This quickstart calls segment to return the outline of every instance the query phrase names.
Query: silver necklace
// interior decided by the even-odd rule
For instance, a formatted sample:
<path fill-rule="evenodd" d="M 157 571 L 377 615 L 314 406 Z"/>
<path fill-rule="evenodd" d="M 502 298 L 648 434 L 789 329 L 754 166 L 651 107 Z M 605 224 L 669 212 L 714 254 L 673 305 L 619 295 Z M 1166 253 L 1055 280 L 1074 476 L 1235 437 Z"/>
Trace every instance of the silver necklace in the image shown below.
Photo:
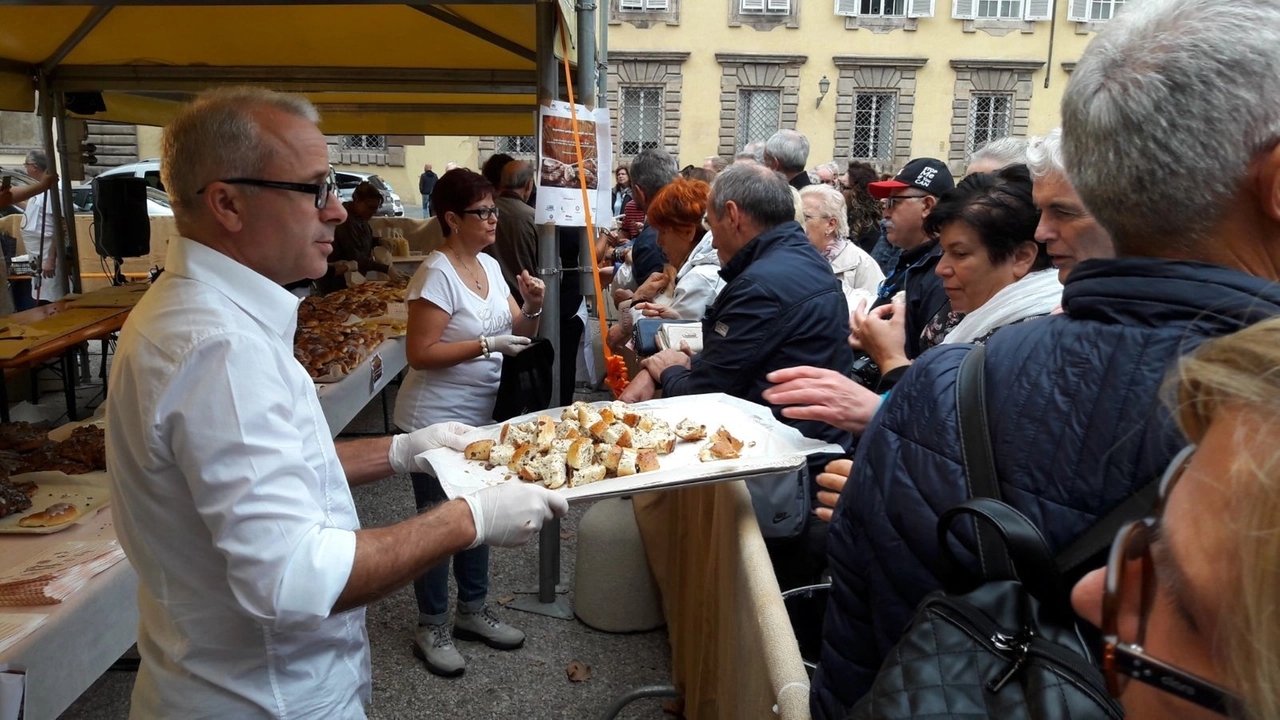
<path fill-rule="evenodd" d="M 470 276 L 474 283 L 477 290 L 478 291 L 482 290 L 482 283 L 472 271 L 462 260 L 460 256 L 453 247 L 448 248 L 457 261 Z"/>

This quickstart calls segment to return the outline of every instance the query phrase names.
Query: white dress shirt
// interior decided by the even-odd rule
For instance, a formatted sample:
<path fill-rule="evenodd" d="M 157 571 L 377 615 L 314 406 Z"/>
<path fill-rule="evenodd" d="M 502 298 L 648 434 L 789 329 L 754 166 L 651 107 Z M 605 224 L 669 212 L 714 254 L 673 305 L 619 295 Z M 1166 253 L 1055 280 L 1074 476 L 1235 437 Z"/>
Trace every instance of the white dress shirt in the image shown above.
<path fill-rule="evenodd" d="M 132 698 L 131 717 L 240 718 L 362 717 L 370 695 L 371 675 L 364 609 L 330 614 L 352 571 L 359 520 L 312 382 L 291 351 L 298 299 L 274 282 L 216 251 L 188 239 L 175 239 L 168 248 L 168 269 L 139 303 L 122 330 L 110 378 L 106 439 L 116 527 L 123 547 L 139 575 L 139 650 L 142 660 Z"/>

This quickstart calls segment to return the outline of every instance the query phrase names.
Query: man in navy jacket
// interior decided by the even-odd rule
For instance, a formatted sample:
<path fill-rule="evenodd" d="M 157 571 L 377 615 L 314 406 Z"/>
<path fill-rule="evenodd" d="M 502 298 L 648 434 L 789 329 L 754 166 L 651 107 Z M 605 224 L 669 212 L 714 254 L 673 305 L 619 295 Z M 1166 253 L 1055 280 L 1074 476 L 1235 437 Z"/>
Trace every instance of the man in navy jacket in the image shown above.
<path fill-rule="evenodd" d="M 1079 61 L 1063 101 L 1064 154 L 1070 182 L 1116 244 L 1118 260 L 1086 260 L 1073 270 L 1063 290 L 1063 314 L 1002 329 L 988 341 L 985 368 L 990 432 L 1003 498 L 1039 526 L 1053 552 L 1060 552 L 1119 503 L 1157 476 L 1183 443 L 1158 393 L 1175 359 L 1204 342 L 1280 313 L 1280 152 L 1280 7 L 1272 0 L 1242 0 L 1226 9 L 1189 0 L 1154 0 L 1131 6 L 1102 31 Z M 939 514 L 968 497 L 956 421 L 955 377 L 968 345 L 938 347 L 918 359 L 866 429 L 832 520 L 829 544 L 833 586 L 824 625 L 824 644 L 810 699 L 815 719 L 840 718 L 868 690 L 884 657 L 902 635 L 919 601 L 941 586 L 935 526 Z"/>
<path fill-rule="evenodd" d="M 792 195 L 783 176 L 757 164 L 735 164 L 720 174 L 710 196 L 707 217 L 726 283 L 703 320 L 703 351 L 691 357 L 671 348 L 645 360 L 645 367 L 669 396 L 719 392 L 763 404 L 762 393 L 769 385 L 765 377 L 771 371 L 800 364 L 813 364 L 848 371 L 853 359 L 848 337 L 848 308 L 838 282 L 827 263 L 810 244 L 801 226 L 795 222 Z M 851 433 L 824 423 L 794 420 L 777 415 L 805 435 L 849 448 Z M 810 456 L 810 471 L 819 471 L 832 456 Z M 803 563 L 803 548 L 793 548 Z M 786 578 L 779 578 L 786 585 L 794 584 Z M 803 499 L 812 504 L 807 491 Z"/>

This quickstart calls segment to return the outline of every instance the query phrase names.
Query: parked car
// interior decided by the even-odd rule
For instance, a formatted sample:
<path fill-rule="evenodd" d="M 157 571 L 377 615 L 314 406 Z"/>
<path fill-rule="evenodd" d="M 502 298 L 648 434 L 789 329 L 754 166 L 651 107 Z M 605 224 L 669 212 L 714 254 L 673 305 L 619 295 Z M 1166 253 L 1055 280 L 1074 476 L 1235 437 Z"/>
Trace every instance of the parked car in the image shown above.
<path fill-rule="evenodd" d="M 148 214 L 152 216 L 172 216 L 173 212 L 168 194 L 153 187 L 148 187 L 147 192 L 147 206 Z M 95 203 L 92 185 L 88 183 L 81 183 L 72 187 L 72 198 L 77 212 L 91 212 Z"/>
<path fill-rule="evenodd" d="M 338 196 L 344 203 L 351 200 L 356 186 L 363 182 L 368 182 L 382 193 L 384 201 L 381 207 L 376 214 L 382 216 L 403 216 L 404 211 L 401 199 L 386 181 L 376 174 L 351 171 L 336 171 L 338 186 Z"/>
<path fill-rule="evenodd" d="M 100 173 L 99 177 L 123 175 L 141 178 L 145 179 L 150 186 L 161 191 L 165 189 L 160 177 L 160 162 L 158 158 L 150 158 L 134 163 L 119 166 Z"/>
<path fill-rule="evenodd" d="M 401 199 L 386 181 L 376 174 L 351 171 L 336 171 L 338 185 L 338 196 L 344 202 L 351 200 L 354 188 L 362 182 L 369 182 L 384 195 L 383 205 L 376 214 L 384 216 L 403 216 L 404 212 Z M 104 172 L 99 176 L 124 175 L 143 178 L 154 188 L 163 192 L 164 188 L 160 178 L 160 159 L 152 158 L 114 168 Z"/>

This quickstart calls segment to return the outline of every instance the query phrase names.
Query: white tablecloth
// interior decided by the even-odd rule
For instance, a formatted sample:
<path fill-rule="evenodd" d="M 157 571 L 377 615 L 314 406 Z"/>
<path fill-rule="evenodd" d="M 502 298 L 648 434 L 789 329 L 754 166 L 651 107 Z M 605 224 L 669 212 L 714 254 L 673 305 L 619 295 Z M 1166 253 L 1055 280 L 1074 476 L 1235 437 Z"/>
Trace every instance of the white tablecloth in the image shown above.
<path fill-rule="evenodd" d="M 317 395 L 332 434 L 335 438 L 367 404 L 397 375 L 407 366 L 405 337 L 387 339 L 376 351 L 382 361 L 382 375 L 375 383 L 372 378 L 372 354 L 347 377 L 338 382 L 317 384 Z"/>
<path fill-rule="evenodd" d="M 62 603 L 54 605 L 0 608 L 6 614 L 47 614 L 50 618 L 32 633 L 0 654 L 0 664 L 17 664 L 27 667 L 25 720 L 53 720 L 69 706 L 136 642 L 138 624 L 137 577 L 128 560 L 123 560 L 92 579 L 86 586 Z M 107 540 L 115 538 L 110 507 L 106 507 L 92 517 L 64 531 L 47 535 L 0 535 L 0 569 L 8 569 L 51 546 L 67 541 Z"/>

